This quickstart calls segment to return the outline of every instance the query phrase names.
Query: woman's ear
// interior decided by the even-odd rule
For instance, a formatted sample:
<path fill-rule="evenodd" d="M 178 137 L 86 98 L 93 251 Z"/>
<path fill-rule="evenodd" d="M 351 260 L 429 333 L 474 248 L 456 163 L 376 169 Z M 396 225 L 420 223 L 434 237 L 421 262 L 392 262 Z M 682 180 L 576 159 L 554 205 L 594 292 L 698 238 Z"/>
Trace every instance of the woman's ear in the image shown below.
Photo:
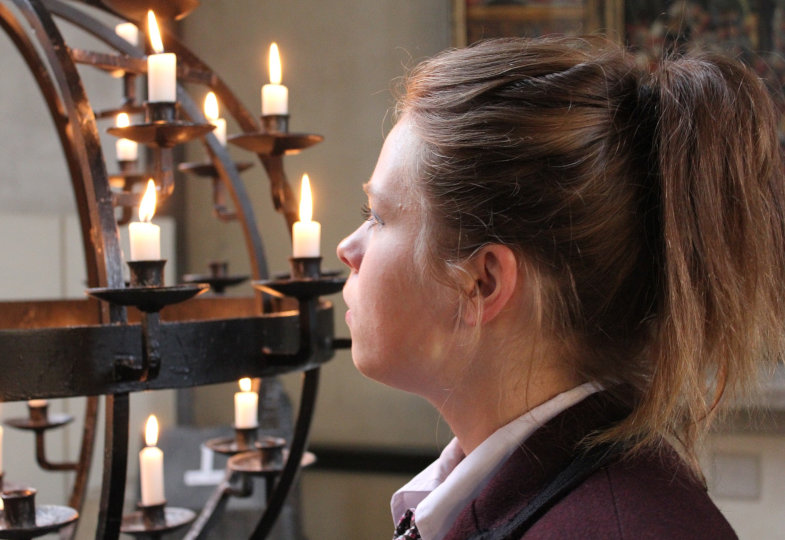
<path fill-rule="evenodd" d="M 467 263 L 466 268 L 468 276 L 472 279 L 468 293 L 469 300 L 462 313 L 463 322 L 470 326 L 488 323 L 498 316 L 504 308 L 508 306 L 515 293 L 520 277 L 518 261 L 514 253 L 509 247 L 499 244 L 490 244 L 480 249 Z"/>

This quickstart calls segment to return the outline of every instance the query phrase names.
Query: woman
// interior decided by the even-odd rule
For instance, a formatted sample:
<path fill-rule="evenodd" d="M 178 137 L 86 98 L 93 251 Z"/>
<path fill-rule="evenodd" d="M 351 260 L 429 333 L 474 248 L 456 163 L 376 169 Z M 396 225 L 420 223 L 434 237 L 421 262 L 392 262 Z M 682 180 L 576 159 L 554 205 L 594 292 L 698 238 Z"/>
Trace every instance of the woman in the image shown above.
<path fill-rule="evenodd" d="M 727 58 L 686 56 L 663 61 L 654 74 L 642 71 L 624 52 L 609 43 L 564 39 L 504 39 L 443 53 L 419 65 L 408 78 L 396 125 L 387 138 L 369 183 L 367 220 L 338 246 L 338 255 L 352 270 L 344 290 L 354 363 L 365 376 L 427 398 L 443 415 L 456 437 L 435 462 L 392 497 L 398 538 L 733 538 L 735 534 L 708 497 L 695 460 L 695 445 L 721 402 L 750 388 L 762 366 L 773 367 L 783 351 L 784 196 L 774 111 L 765 89 L 755 76 Z"/>

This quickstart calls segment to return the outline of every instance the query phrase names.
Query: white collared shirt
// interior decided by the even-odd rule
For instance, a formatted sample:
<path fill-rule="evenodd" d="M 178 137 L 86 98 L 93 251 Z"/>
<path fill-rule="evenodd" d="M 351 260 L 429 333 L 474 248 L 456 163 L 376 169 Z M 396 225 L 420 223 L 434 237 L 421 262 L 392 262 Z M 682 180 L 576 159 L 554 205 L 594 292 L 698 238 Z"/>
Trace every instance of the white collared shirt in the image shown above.
<path fill-rule="evenodd" d="M 597 383 L 587 383 L 560 394 L 527 412 L 496 431 L 466 457 L 455 438 L 446 446 L 439 458 L 410 481 L 393 495 L 391 502 L 393 521 L 397 522 L 407 509 L 413 509 L 417 528 L 423 540 L 439 540 L 445 536 L 464 507 L 477 497 L 481 491 L 517 447 L 536 430 L 561 412 L 601 389 Z"/>

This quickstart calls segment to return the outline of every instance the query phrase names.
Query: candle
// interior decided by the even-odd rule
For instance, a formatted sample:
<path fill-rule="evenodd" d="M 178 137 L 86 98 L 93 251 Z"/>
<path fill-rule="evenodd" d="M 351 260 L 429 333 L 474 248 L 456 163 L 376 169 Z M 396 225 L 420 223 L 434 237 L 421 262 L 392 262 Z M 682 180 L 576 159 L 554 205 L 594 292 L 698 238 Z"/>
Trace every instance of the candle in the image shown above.
<path fill-rule="evenodd" d="M 33 399 L 28 401 L 28 406 L 32 408 L 39 408 L 44 407 L 48 405 L 48 401 L 45 399 Z"/>
<path fill-rule="evenodd" d="M 176 102 L 176 55 L 172 53 L 164 53 L 163 43 L 153 11 L 148 9 L 148 31 L 152 47 L 156 54 L 149 55 L 147 59 L 148 77 L 148 102 Z"/>
<path fill-rule="evenodd" d="M 116 141 L 116 152 L 118 161 L 135 161 L 138 157 L 138 144 L 135 142 L 125 138 L 121 138 Z M 119 113 L 115 122 L 117 127 L 128 127 L 130 124 L 130 119 L 128 113 Z"/>
<path fill-rule="evenodd" d="M 129 22 L 125 22 L 127 23 L 122 23 L 115 26 L 115 33 L 121 37 L 134 46 L 138 45 L 138 30 L 137 26 Z"/>
<path fill-rule="evenodd" d="M 133 46 L 138 46 L 138 29 L 133 23 L 122 23 L 115 26 L 115 33 Z M 111 71 L 111 75 L 116 78 L 120 78 L 126 73 L 123 69 Z"/>
<path fill-rule="evenodd" d="M 139 452 L 139 461 L 141 489 L 141 502 L 144 507 L 165 503 L 164 488 L 163 459 L 163 452 L 156 447 L 158 436 L 158 423 L 155 415 L 150 415 L 147 421 L 145 429 L 145 441 L 147 446 Z"/>
<path fill-rule="evenodd" d="M 156 198 L 156 188 L 153 180 L 149 178 L 147 186 L 139 207 L 139 222 L 133 222 L 129 224 L 130 249 L 130 260 L 160 260 L 160 227 L 150 222 L 155 212 Z"/>
<path fill-rule="evenodd" d="M 0 474 L 4 473 L 3 472 L 3 428 L 4 427 L 0 426 Z"/>
<path fill-rule="evenodd" d="M 301 181 L 301 196 L 299 212 L 300 221 L 295 222 L 293 226 L 293 257 L 320 257 L 320 237 L 321 227 L 320 223 L 312 220 L 312 198 L 308 174 L 304 174 Z"/>
<path fill-rule="evenodd" d="M 239 429 L 255 428 L 258 427 L 258 420 L 257 416 L 258 410 L 258 394 L 251 391 L 251 378 L 243 378 L 239 380 L 240 392 L 235 393 L 234 397 L 235 413 L 235 427 Z"/>
<path fill-rule="evenodd" d="M 221 145 L 226 145 L 226 120 L 219 117 L 219 112 L 218 101 L 213 91 L 207 93 L 204 103 L 204 113 L 206 118 L 215 128 L 213 132 Z"/>
<path fill-rule="evenodd" d="M 270 84 L 265 84 L 262 88 L 261 96 L 262 100 L 262 115 L 284 115 L 288 114 L 288 88 L 280 84 L 282 79 L 282 67 L 277 45 L 276 43 L 272 43 L 270 47 L 269 58 L 269 68 Z"/>

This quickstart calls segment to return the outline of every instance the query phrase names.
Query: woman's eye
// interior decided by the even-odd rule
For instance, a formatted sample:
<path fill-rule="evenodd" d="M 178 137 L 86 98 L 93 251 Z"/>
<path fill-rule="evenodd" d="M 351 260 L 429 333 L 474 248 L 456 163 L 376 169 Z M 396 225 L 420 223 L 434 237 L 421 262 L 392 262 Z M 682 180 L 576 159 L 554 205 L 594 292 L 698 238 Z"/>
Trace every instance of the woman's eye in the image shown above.
<path fill-rule="evenodd" d="M 361 208 L 361 214 L 364 221 L 368 221 L 373 225 L 377 224 L 382 225 L 384 224 L 377 214 L 372 210 L 368 204 L 363 204 Z"/>

